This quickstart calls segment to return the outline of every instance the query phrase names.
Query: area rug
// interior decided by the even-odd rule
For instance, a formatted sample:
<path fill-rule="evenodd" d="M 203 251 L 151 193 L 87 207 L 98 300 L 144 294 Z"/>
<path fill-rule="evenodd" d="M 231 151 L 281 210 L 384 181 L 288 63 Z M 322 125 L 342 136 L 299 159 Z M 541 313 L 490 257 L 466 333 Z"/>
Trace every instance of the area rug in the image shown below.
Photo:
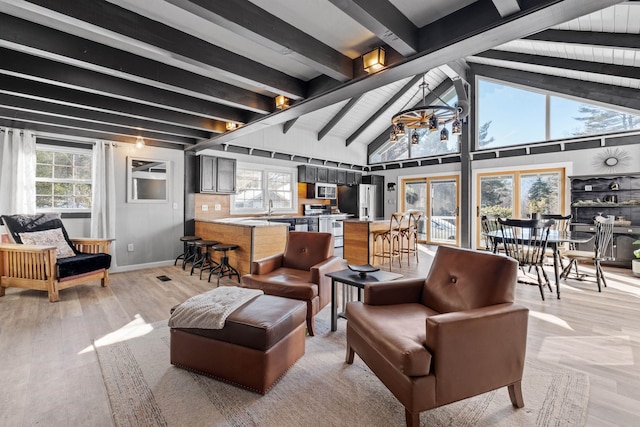
<path fill-rule="evenodd" d="M 317 335 L 306 339 L 306 353 L 266 395 L 262 396 L 213 379 L 195 374 L 172 366 L 169 361 L 169 330 L 165 322 L 139 326 L 137 331 L 129 331 L 125 339 L 107 344 L 95 344 L 115 423 L 118 427 L 130 426 L 397 426 L 405 425 L 404 408 L 357 356 L 353 365 L 344 364 L 345 337 L 343 324 L 337 332 L 329 332 L 328 311 L 324 310 L 316 319 Z M 421 413 L 421 426 L 583 426 L 586 419 L 589 389 L 588 377 L 582 373 L 550 367 L 541 362 L 527 362 L 523 381 L 524 409 L 512 408 L 506 388 Z"/>

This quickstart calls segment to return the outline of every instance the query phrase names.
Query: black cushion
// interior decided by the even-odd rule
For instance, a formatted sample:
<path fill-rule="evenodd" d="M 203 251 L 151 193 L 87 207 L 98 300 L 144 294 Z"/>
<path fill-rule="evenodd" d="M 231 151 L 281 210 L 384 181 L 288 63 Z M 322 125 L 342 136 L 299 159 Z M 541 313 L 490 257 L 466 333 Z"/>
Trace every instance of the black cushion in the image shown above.
<path fill-rule="evenodd" d="M 61 228 L 64 238 L 77 255 L 79 253 L 70 240 L 58 213 L 44 213 L 44 214 L 24 215 L 2 215 L 1 217 L 7 230 L 11 235 L 12 239 L 17 243 L 21 244 L 23 243 L 20 237 L 19 233 L 32 232 L 48 230 L 57 228 Z"/>
<path fill-rule="evenodd" d="M 110 267 L 111 259 L 111 255 L 102 253 L 94 254 L 90 254 L 78 252 L 78 255 L 66 258 L 61 258 L 57 260 L 58 275 L 58 279 L 62 279 L 68 277 L 91 272 L 104 268 L 107 269 Z"/>

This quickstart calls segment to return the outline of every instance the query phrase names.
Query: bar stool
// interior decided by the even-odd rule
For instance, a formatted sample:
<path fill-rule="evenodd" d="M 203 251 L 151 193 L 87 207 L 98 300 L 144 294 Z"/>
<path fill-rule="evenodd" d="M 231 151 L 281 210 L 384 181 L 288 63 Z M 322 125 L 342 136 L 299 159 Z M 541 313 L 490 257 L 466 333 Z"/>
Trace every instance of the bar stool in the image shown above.
<path fill-rule="evenodd" d="M 197 241 L 197 240 L 201 240 L 201 238 L 197 236 L 184 236 L 180 237 L 180 241 L 182 241 L 184 246 L 184 252 L 177 257 L 174 263 L 174 266 L 177 265 L 178 260 L 182 259 L 183 263 L 182 267 L 183 269 L 185 268 L 185 264 L 184 260 L 189 257 L 191 248 L 188 246 L 188 242 Z"/>
<path fill-rule="evenodd" d="M 400 231 L 402 219 L 404 214 L 400 212 L 396 212 L 391 215 L 389 228 L 387 229 L 373 232 L 374 256 L 373 255 L 374 265 L 376 257 L 381 258 L 383 263 L 385 258 L 389 258 L 389 270 L 391 271 L 392 264 L 394 256 L 399 258 L 399 266 L 401 266 L 400 237 Z"/>
<path fill-rule="evenodd" d="M 402 258 L 402 254 L 406 253 L 409 266 L 411 255 L 414 254 L 417 262 L 419 262 L 418 257 L 418 225 L 421 220 L 423 214 L 419 211 L 408 211 L 408 222 L 406 227 L 400 227 L 400 263 Z"/>
<path fill-rule="evenodd" d="M 195 269 L 198 268 L 200 269 L 200 280 L 202 277 L 202 272 L 205 268 L 209 268 L 209 269 L 218 265 L 215 261 L 212 260 L 209 253 L 209 249 L 219 243 L 218 241 L 210 240 L 200 240 L 193 242 L 196 249 L 196 257 L 192 265 L 190 274 L 193 275 Z"/>
<path fill-rule="evenodd" d="M 197 258 L 198 252 L 197 254 L 197 249 L 196 242 L 200 241 L 201 240 L 194 240 L 186 242 L 187 246 L 187 255 L 183 258 L 182 269 L 185 270 L 187 265 L 189 263 L 193 264 Z"/>
<path fill-rule="evenodd" d="M 211 277 L 214 273 L 217 274 L 217 286 L 219 286 L 219 282 L 220 278 L 226 276 L 232 278 L 235 274 L 240 284 L 240 277 L 238 271 L 229 264 L 228 261 L 227 251 L 232 251 L 237 249 L 239 245 L 229 244 L 219 244 L 212 247 L 213 251 L 223 252 L 219 264 L 211 268 L 209 274 L 208 281 L 210 283 Z"/>

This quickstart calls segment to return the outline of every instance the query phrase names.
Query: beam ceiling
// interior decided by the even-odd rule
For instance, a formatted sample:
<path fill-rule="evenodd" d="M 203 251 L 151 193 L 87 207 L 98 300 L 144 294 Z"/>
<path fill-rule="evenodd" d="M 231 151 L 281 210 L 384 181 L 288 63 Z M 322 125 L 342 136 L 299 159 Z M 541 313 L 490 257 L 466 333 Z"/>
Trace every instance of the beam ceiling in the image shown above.
<path fill-rule="evenodd" d="M 614 73 L 627 78 L 638 78 L 637 66 L 609 65 L 492 49 L 521 37 L 533 41 L 637 49 L 637 34 L 560 31 L 549 28 L 617 4 L 620 0 L 447 0 L 411 3 L 393 0 L 331 0 L 321 7 L 312 8 L 291 0 L 231 0 L 223 2 L 197 0 L 0 0 L 0 125 L 37 129 L 41 132 L 132 142 L 141 134 L 152 145 L 197 151 L 230 142 L 272 125 L 283 125 L 283 132 L 288 132 L 300 117 L 341 102 L 347 102 L 335 116 L 316 130 L 318 141 L 332 133 L 344 135 L 345 145 L 362 142 L 364 130 L 377 129 L 389 106 L 411 88 L 406 86 L 377 103 L 358 102 L 364 95 L 438 67 L 449 77 L 466 79 L 469 68 L 465 59 L 474 55 L 489 60 L 551 69 L 568 67 L 591 73 Z M 367 75 L 362 68 L 361 55 L 380 45 L 387 50 L 387 65 L 383 70 Z M 276 110 L 272 98 L 279 93 L 291 98 L 291 109 Z M 360 123 L 344 119 L 353 108 L 365 109 L 367 118 Z M 238 51 L 220 38 L 226 35 L 243 44 Z M 226 132 L 225 121 L 243 125 L 232 132 Z M 336 27 L 333 22 L 350 23 L 349 28 Z M 311 22 L 306 9 L 316 12 Z"/>

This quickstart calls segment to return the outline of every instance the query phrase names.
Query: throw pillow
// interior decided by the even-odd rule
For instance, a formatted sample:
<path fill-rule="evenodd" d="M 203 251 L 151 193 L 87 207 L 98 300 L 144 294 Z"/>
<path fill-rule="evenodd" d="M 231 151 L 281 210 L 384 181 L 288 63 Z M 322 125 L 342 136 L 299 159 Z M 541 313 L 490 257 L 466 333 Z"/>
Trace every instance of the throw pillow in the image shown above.
<path fill-rule="evenodd" d="M 25 244 L 51 246 L 56 246 L 56 258 L 63 258 L 70 257 L 76 255 L 65 239 L 61 228 L 56 228 L 54 229 L 34 232 L 22 233 L 18 233 L 24 245 Z"/>

